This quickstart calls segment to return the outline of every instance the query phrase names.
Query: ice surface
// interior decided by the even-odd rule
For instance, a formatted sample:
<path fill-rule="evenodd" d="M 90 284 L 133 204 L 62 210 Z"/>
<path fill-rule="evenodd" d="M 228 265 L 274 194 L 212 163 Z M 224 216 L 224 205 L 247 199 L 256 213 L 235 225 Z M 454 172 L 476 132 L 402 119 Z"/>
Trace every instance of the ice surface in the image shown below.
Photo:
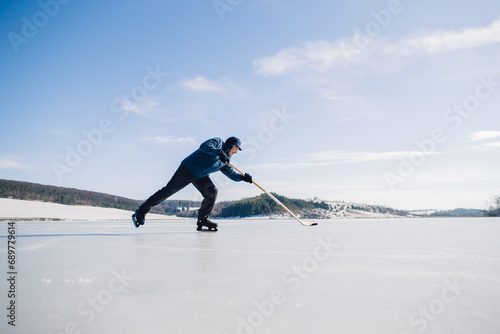
<path fill-rule="evenodd" d="M 0 333 L 289 333 L 500 333 L 500 218 L 407 219 L 338 220 L 319 221 L 319 226 L 305 227 L 292 220 L 219 220 L 219 233 L 196 232 L 194 221 L 151 222 L 136 230 L 130 222 L 17 222 L 18 309 L 15 329 L 7 325 L 7 281 L 3 279 L 0 285 L 0 305 L 3 310 Z M 7 222 L 1 222 L 0 257 L 4 273 L 8 272 L 6 246 Z"/>

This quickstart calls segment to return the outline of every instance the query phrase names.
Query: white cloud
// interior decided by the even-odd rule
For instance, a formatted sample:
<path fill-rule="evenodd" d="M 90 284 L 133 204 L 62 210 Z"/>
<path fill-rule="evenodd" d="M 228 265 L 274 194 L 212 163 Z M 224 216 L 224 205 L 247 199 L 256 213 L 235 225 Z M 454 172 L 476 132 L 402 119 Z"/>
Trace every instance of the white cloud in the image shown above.
<path fill-rule="evenodd" d="M 462 184 L 468 182 L 483 182 L 500 180 L 500 176 L 495 169 L 485 168 L 481 166 L 466 167 L 460 166 L 455 166 L 452 168 L 448 168 L 429 170 L 423 170 L 413 176 L 413 183 L 422 185 L 427 184 L 429 185 L 443 183 Z"/>
<path fill-rule="evenodd" d="M 219 83 L 210 80 L 206 78 L 201 76 L 197 76 L 196 78 L 192 79 L 186 79 L 178 83 L 178 85 L 187 90 L 198 92 L 204 92 L 219 91 L 222 89 Z"/>
<path fill-rule="evenodd" d="M 123 109 L 124 109 L 131 112 L 142 115 L 143 114 L 144 114 L 139 107 L 138 104 L 126 102 L 123 102 L 122 105 Z"/>
<path fill-rule="evenodd" d="M 226 77 L 222 77 L 214 80 L 206 78 L 202 76 L 198 76 L 191 79 L 186 79 L 175 83 L 175 85 L 179 87 L 183 90 L 188 92 L 199 93 L 215 93 L 219 96 L 230 99 L 236 99 L 248 96 L 247 95 L 246 91 Z"/>
<path fill-rule="evenodd" d="M 276 76 L 281 75 L 303 66 L 319 71 L 326 71 L 335 64 L 343 64 L 346 60 L 346 56 L 338 43 L 333 43 L 321 41 L 314 41 L 301 43 L 298 47 L 284 49 L 274 56 L 256 59 L 253 62 L 255 73 L 262 76 Z"/>
<path fill-rule="evenodd" d="M 189 146 L 197 146 L 200 144 L 192 137 L 185 137 L 165 136 L 157 136 L 148 138 L 146 139 L 161 144 L 177 144 Z"/>
<path fill-rule="evenodd" d="M 126 110 L 136 114 L 145 116 L 147 111 L 159 105 L 160 104 L 156 101 L 159 97 L 151 95 L 147 95 L 147 96 L 141 99 L 121 100 L 122 108 Z"/>
<path fill-rule="evenodd" d="M 29 168 L 18 161 L 17 160 L 9 159 L 0 159 L 0 169 L 29 169 Z"/>
<path fill-rule="evenodd" d="M 389 160 L 407 159 L 415 156 L 440 154 L 440 152 L 405 151 L 381 152 L 372 153 L 368 152 L 344 151 L 323 151 L 306 155 L 302 157 L 299 157 L 298 162 L 291 162 L 267 164 L 254 165 L 253 168 L 286 170 L 293 169 L 319 167 L 324 166 L 346 164 L 353 164 L 378 161 Z"/>
<path fill-rule="evenodd" d="M 500 141 L 496 141 L 498 142 L 494 142 L 484 143 L 480 145 L 470 146 L 466 147 L 466 149 L 477 150 L 484 151 L 488 151 L 500 149 Z"/>
<path fill-rule="evenodd" d="M 481 141 L 500 137 L 500 131 L 478 131 L 476 132 L 471 132 L 468 136 L 469 141 L 475 142 L 476 141 Z"/>
<path fill-rule="evenodd" d="M 385 48 L 385 53 L 389 53 L 402 55 L 425 54 L 435 54 L 444 52 L 477 47 L 492 43 L 500 42 L 500 20 L 496 20 L 489 25 L 485 27 L 446 31 L 439 31 L 420 37 L 409 39 L 404 39 Z"/>
<path fill-rule="evenodd" d="M 323 100 L 331 101 L 352 103 L 357 104 L 366 108 L 373 108 L 373 103 L 369 100 L 361 96 L 352 95 L 348 90 L 335 88 L 323 88 L 320 87 L 312 89 L 318 91 L 318 97 Z"/>
<path fill-rule="evenodd" d="M 262 76 L 279 76 L 301 68 L 322 72 L 328 71 L 336 66 L 342 67 L 363 59 L 367 59 L 367 55 L 394 56 L 406 56 L 428 54 L 432 55 L 445 52 L 477 47 L 500 42 L 500 19 L 484 27 L 445 31 L 435 31 L 419 37 L 409 38 L 404 38 L 397 42 L 388 45 L 383 43 L 380 38 L 363 36 L 356 33 L 351 38 L 332 42 L 320 40 L 316 41 L 302 42 L 296 47 L 287 48 L 272 56 L 255 59 L 253 65 L 256 74 Z M 364 42 L 360 43 L 365 38 Z"/>
<path fill-rule="evenodd" d="M 470 142 L 476 142 L 483 141 L 496 138 L 500 138 L 500 131 L 477 131 L 475 132 L 471 132 L 467 137 Z M 473 150 L 486 151 L 496 150 L 500 148 L 500 141 L 489 142 L 483 143 L 476 145 L 465 147 L 465 149 Z"/>

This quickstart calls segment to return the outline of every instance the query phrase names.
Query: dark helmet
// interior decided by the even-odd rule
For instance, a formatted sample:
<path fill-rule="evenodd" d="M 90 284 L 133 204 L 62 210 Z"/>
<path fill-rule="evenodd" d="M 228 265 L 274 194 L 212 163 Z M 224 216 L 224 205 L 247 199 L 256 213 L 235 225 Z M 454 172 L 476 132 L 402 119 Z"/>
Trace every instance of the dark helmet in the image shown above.
<path fill-rule="evenodd" d="M 240 151 L 241 149 L 242 151 L 241 146 L 241 142 L 239 138 L 232 136 L 234 137 L 229 137 L 225 142 L 224 144 L 226 149 L 228 150 L 232 148 L 232 147 L 236 145 Z"/>

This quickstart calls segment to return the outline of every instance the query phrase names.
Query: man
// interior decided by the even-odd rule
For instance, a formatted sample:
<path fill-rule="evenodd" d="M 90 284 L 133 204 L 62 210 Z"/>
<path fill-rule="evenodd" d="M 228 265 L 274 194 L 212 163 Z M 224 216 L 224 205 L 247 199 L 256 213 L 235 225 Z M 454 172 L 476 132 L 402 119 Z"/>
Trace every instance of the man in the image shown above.
<path fill-rule="evenodd" d="M 145 201 L 135 212 L 131 217 L 136 228 L 145 223 L 145 215 L 150 211 L 151 207 L 159 204 L 163 201 L 188 185 L 192 183 L 200 192 L 203 196 L 203 200 L 200 208 L 198 212 L 197 230 L 202 231 L 203 226 L 207 227 L 209 231 L 217 231 L 218 224 L 211 221 L 208 218 L 213 209 L 217 195 L 218 190 L 211 180 L 208 175 L 219 170 L 232 180 L 238 182 L 243 180 L 252 184 L 252 177 L 248 174 L 243 175 L 235 171 L 232 167 L 227 164 L 232 156 L 241 150 L 241 143 L 239 139 L 235 137 L 230 137 L 224 142 L 219 138 L 213 138 L 202 143 L 198 149 L 182 161 L 179 167 L 165 187 L 159 190 Z"/>

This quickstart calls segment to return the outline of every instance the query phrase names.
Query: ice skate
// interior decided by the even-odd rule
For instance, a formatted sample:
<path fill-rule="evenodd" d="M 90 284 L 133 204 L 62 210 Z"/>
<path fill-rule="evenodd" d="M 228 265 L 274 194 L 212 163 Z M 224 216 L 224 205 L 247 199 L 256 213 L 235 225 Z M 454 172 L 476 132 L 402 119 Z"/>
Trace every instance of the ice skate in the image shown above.
<path fill-rule="evenodd" d="M 208 231 L 212 232 L 218 231 L 217 226 L 218 228 L 218 224 L 213 222 L 208 219 L 208 216 L 201 218 L 198 219 L 197 224 L 197 231 Z M 203 229 L 203 227 L 207 227 L 207 229 Z"/>
<path fill-rule="evenodd" d="M 137 228 L 142 225 L 144 225 L 145 221 L 145 215 L 141 213 L 140 213 L 137 209 L 133 215 L 132 214 L 132 219 L 135 227 Z"/>

